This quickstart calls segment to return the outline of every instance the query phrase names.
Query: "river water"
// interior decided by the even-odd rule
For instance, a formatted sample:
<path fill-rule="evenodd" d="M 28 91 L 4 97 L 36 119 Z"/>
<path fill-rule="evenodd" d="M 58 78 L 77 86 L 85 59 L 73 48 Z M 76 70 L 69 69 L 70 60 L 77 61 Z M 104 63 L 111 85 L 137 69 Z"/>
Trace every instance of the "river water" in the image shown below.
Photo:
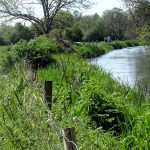
<path fill-rule="evenodd" d="M 147 56 L 147 53 L 146 48 L 142 47 L 143 46 L 139 46 L 137 47 L 132 47 L 116 50 L 114 50 L 104 55 L 90 60 L 91 63 L 97 65 L 102 68 L 107 72 L 111 73 L 111 74 L 113 78 L 121 83 L 123 83 L 130 86 L 131 87 L 137 87 L 143 90 L 149 95 L 150 95 L 150 57 Z"/>

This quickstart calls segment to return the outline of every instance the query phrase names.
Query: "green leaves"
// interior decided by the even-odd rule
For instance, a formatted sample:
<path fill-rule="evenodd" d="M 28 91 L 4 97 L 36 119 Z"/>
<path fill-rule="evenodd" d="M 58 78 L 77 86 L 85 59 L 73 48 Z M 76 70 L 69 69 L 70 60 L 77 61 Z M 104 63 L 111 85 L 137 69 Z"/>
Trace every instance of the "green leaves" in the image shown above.
<path fill-rule="evenodd" d="M 21 41 L 14 45 L 12 49 L 12 50 L 16 52 L 16 55 L 18 60 L 23 59 L 33 68 L 37 69 L 39 67 L 44 67 L 48 65 L 49 63 L 54 61 L 54 60 L 51 56 L 52 53 L 59 53 L 63 51 L 63 50 L 58 44 L 55 40 L 51 40 L 47 38 L 49 37 L 44 36 L 40 36 L 40 37 L 34 39 L 29 42 L 25 41 Z"/>
<path fill-rule="evenodd" d="M 102 93 L 96 93 L 92 92 L 90 97 L 89 104 L 89 108 L 88 113 L 90 117 L 91 117 L 93 121 L 95 121 L 98 127 L 101 127 L 101 125 L 104 130 L 110 130 L 115 131 L 118 135 L 121 130 L 124 121 L 124 116 L 122 112 L 118 110 L 120 109 L 119 107 L 112 102 L 109 101 L 103 98 L 104 97 L 100 94 Z"/>

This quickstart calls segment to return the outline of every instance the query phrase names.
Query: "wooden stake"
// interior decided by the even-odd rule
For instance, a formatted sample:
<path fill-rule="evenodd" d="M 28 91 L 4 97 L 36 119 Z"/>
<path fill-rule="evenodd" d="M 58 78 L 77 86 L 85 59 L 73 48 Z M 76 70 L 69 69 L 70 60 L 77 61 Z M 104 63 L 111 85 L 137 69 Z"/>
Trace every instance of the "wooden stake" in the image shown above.
<path fill-rule="evenodd" d="M 63 137 L 64 141 L 64 149 L 67 150 L 77 150 L 76 143 L 75 145 L 76 140 L 75 139 L 75 128 L 74 127 L 72 128 L 66 128 L 62 130 Z"/>
<path fill-rule="evenodd" d="M 47 104 L 49 109 L 51 110 L 52 106 L 52 81 L 45 81 L 44 86 L 44 99 Z"/>

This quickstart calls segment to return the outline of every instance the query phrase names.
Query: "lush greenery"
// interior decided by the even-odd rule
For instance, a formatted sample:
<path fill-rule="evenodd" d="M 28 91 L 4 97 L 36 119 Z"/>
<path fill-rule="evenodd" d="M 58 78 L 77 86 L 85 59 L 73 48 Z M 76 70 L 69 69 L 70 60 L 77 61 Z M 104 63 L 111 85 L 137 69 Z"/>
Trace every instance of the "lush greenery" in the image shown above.
<path fill-rule="evenodd" d="M 50 79 L 54 81 L 55 90 L 57 97 L 54 93 L 54 99 L 53 114 L 56 114 L 57 118 L 60 122 L 62 126 L 76 126 L 77 132 L 77 137 L 82 137 L 78 141 L 78 146 L 82 149 L 130 149 L 130 147 L 134 148 L 149 149 L 148 143 L 149 139 L 146 137 L 149 133 L 149 114 L 149 103 L 147 98 L 140 92 L 137 93 L 133 90 L 127 87 L 124 87 L 112 80 L 110 76 L 105 74 L 102 70 L 100 71 L 95 67 L 91 66 L 81 59 L 77 58 L 75 54 L 75 56 L 67 56 L 69 57 L 63 56 L 57 57 L 60 63 L 55 66 L 51 66 L 47 69 L 43 69 L 39 71 L 39 79 L 41 80 Z M 103 134 L 102 129 L 108 130 Z M 92 134 L 98 135 L 93 138 Z M 94 144 L 91 143 L 93 140 Z M 93 134 L 91 133 L 93 129 Z M 84 146 L 84 142 L 86 143 Z M 83 134 L 81 133 L 86 132 Z"/>
<path fill-rule="evenodd" d="M 75 11 L 72 13 L 68 11 L 60 10 L 58 11 L 50 24 L 51 27 L 49 31 L 46 30 L 47 34 L 51 35 L 51 33 L 55 33 L 57 36 L 57 40 L 59 41 L 63 40 L 67 40 L 79 42 L 97 42 L 104 41 L 104 37 L 111 36 L 112 40 L 126 40 L 135 39 L 139 38 L 144 44 L 149 44 L 149 40 L 150 26 L 149 20 L 150 16 L 149 7 L 150 5 L 148 0 L 144 0 L 141 4 L 138 0 L 123 0 L 127 7 L 127 10 L 125 11 L 119 8 L 114 8 L 110 10 L 105 10 L 102 16 L 97 15 L 99 14 L 89 15 L 83 16 L 82 13 Z M 15 26 L 1 25 L 0 28 L 0 45 L 6 45 L 18 42 L 19 40 L 23 39 L 28 41 L 29 40 L 44 33 L 45 32 L 40 32 L 45 29 L 45 26 L 43 27 L 37 23 L 28 27 L 17 22 Z M 41 20 L 44 21 L 46 20 Z M 46 25 L 48 24 L 43 24 Z"/>
<path fill-rule="evenodd" d="M 0 137 L 0 149 L 52 149 L 59 149 L 63 148 L 62 136 L 60 131 L 62 128 L 75 126 L 76 130 L 77 145 L 79 149 L 89 149 L 94 150 L 105 149 L 131 149 L 149 149 L 149 137 L 150 109 L 149 99 L 139 91 L 133 90 L 126 86 L 120 85 L 107 74 L 98 68 L 90 64 L 82 58 L 87 58 L 102 54 L 116 48 L 116 49 L 128 46 L 133 46 L 138 44 L 137 41 L 121 41 L 89 43 L 82 43 L 74 44 L 72 53 L 63 54 L 63 48 L 54 40 L 49 40 L 45 35 L 29 42 L 21 41 L 13 46 L 11 47 L 1 47 L 0 54 L 0 60 L 1 66 L 0 70 L 1 74 L 0 81 Z M 44 80 L 53 80 L 53 104 L 51 112 L 48 110 L 43 99 L 43 86 Z M 20 60 L 30 61 L 31 65 L 34 60 L 41 59 L 45 62 L 44 57 L 40 55 L 51 57 L 55 60 L 45 68 L 39 68 L 37 71 L 32 69 Z"/>
<path fill-rule="evenodd" d="M 126 48 L 124 47 L 138 46 L 139 44 L 140 43 L 136 40 L 129 40 L 125 41 L 121 41 L 105 42 L 96 42 L 90 43 L 92 42 L 86 43 L 77 43 L 73 45 L 73 47 L 75 51 L 80 57 L 87 58 L 91 58 L 99 56 L 110 51 L 110 50 L 117 49 Z"/>
<path fill-rule="evenodd" d="M 17 43 L 13 46 L 12 45 L 12 50 L 15 54 L 16 55 L 16 59 L 17 61 L 21 61 L 23 59 L 26 63 L 27 64 L 31 65 L 32 68 L 42 67 L 46 66 L 50 63 L 54 61 L 54 60 L 51 55 L 53 53 L 60 53 L 64 51 L 62 47 L 57 43 L 55 39 L 50 40 L 47 36 L 41 36 L 39 37 L 34 39 L 29 42 L 25 41 L 21 41 Z"/>
<path fill-rule="evenodd" d="M 66 52 L 77 53 L 79 57 L 86 58 L 90 58 L 94 57 L 99 56 L 111 50 L 124 48 L 130 46 L 136 46 L 140 43 L 139 42 L 135 40 L 106 42 L 99 42 L 87 43 L 89 42 L 83 43 L 76 43 L 72 45 L 69 41 L 63 41 L 59 42 L 55 39 L 49 39 L 48 36 L 40 36 L 36 38 L 35 39 L 28 42 L 24 40 L 22 40 L 12 46 L 7 47 L 7 50 L 9 53 L 4 61 L 3 66 L 6 65 L 6 67 L 9 63 L 11 65 L 17 61 L 19 62 L 23 61 L 32 68 L 35 69 L 42 67 L 46 67 L 49 64 L 55 61 L 52 55 L 61 53 Z"/>
<path fill-rule="evenodd" d="M 5 25 L 1 25 L 0 28 L 0 45 L 9 45 L 17 42 L 22 39 L 27 40 L 29 40 L 33 38 L 34 37 L 34 33 L 32 32 L 30 28 L 25 26 L 20 23 L 16 23 L 15 26 Z"/>
<path fill-rule="evenodd" d="M 67 127 L 75 127 L 76 131 L 76 142 L 78 149 L 85 150 L 128 150 L 133 149 L 149 150 L 150 135 L 150 98 L 145 96 L 140 90 L 121 85 L 112 79 L 110 74 L 107 74 L 99 68 L 90 64 L 86 59 L 104 54 L 114 49 L 119 49 L 130 46 L 136 46 L 140 44 L 149 45 L 150 39 L 149 6 L 149 1 L 145 0 L 141 1 L 137 0 L 123 0 L 128 9 L 125 13 L 122 9 L 116 8 L 104 11 L 102 17 L 97 14 L 84 16 L 79 12 L 75 11 L 72 13 L 57 8 L 53 18 L 48 18 L 45 12 L 45 17 L 39 20 L 33 20 L 34 24 L 28 27 L 19 23 L 13 26 L 4 24 L 0 26 L 0 45 L 10 45 L 0 47 L 0 145 L 0 149 L 17 150 L 35 149 L 39 150 L 56 149 L 56 150 L 63 149 L 63 139 L 61 129 Z M 52 110 L 49 110 L 43 98 L 43 85 L 45 80 L 53 80 L 53 99 Z M 19 7 L 9 7 L 16 3 L 0 3 L 6 6 L 8 13 L 13 9 L 17 9 L 21 8 L 19 3 Z M 112 38 L 113 42 L 104 42 L 104 37 L 109 36 Z M 38 36 L 46 32 L 47 36 Z M 73 0 L 72 2 L 83 2 Z"/>

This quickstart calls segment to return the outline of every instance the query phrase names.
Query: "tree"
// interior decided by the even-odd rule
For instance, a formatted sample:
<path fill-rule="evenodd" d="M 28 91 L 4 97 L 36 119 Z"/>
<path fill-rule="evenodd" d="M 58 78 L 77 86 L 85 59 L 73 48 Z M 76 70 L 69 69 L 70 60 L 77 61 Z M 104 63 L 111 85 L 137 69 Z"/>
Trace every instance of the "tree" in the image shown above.
<path fill-rule="evenodd" d="M 87 31 L 84 36 L 84 40 L 87 41 L 103 41 L 105 34 L 105 28 L 103 20 L 98 16 L 99 17 L 94 16 L 93 19 L 93 26 L 89 29 Z"/>
<path fill-rule="evenodd" d="M 6 19 L 6 18 L 10 20 L 13 19 L 22 19 L 31 22 L 41 34 L 47 34 L 52 28 L 52 27 L 54 20 L 55 17 L 60 10 L 75 8 L 89 8 L 91 5 L 92 4 L 88 1 L 90 0 L 1 0 L 0 3 L 0 17 Z M 35 7 L 39 7 L 40 10 L 42 10 L 40 18 L 35 12 L 34 9 Z"/>
<path fill-rule="evenodd" d="M 122 0 L 125 4 L 126 8 L 127 7 L 131 17 L 132 17 L 132 19 L 134 23 L 138 29 L 142 29 L 144 26 L 144 29 L 146 25 L 147 26 L 150 28 L 150 0 Z"/>
<path fill-rule="evenodd" d="M 64 32 L 64 37 L 69 40 L 73 41 L 78 42 L 82 41 L 83 36 L 83 32 L 81 30 L 78 26 L 79 25 L 75 25 L 71 28 L 66 28 Z"/>
<path fill-rule="evenodd" d="M 74 19 L 75 20 L 73 15 L 68 11 L 61 11 L 63 10 L 59 11 L 54 19 L 53 27 L 51 28 L 64 29 L 70 27 L 72 27 L 74 23 Z"/>
<path fill-rule="evenodd" d="M 25 27 L 27 26 L 20 24 L 22 23 L 16 23 L 15 26 L 6 25 L 4 24 L 0 26 L 0 45 L 6 45 L 10 44 L 15 43 L 22 39 L 25 40 L 29 41 L 31 39 L 34 37 L 33 33 L 31 32 L 29 27 Z"/>
<path fill-rule="evenodd" d="M 15 33 L 15 29 L 11 26 L 9 26 L 4 24 L 0 26 L 0 33 L 1 45 L 6 45 L 11 44 L 11 38 L 14 33 Z"/>
<path fill-rule="evenodd" d="M 96 13 L 93 15 L 91 15 L 81 16 L 79 22 L 78 20 L 78 24 L 82 31 L 84 35 L 83 40 L 86 41 L 99 41 L 103 40 L 104 32 L 105 32 L 104 27 L 103 21 L 100 16 Z"/>
<path fill-rule="evenodd" d="M 130 28 L 129 28 L 130 30 L 133 29 L 133 31 L 132 31 L 136 36 L 137 37 L 138 37 L 144 41 L 149 42 L 150 36 L 150 0 L 122 0 L 127 8 L 130 15 L 129 20 L 130 18 Z M 130 36 L 131 34 L 131 33 L 129 30 Z"/>
<path fill-rule="evenodd" d="M 21 40 L 21 39 L 26 40 L 28 41 L 34 37 L 33 33 L 31 32 L 29 27 L 27 27 L 24 25 L 23 25 L 19 22 L 17 23 L 16 23 L 14 27 L 13 27 L 15 31 L 11 36 L 10 39 L 11 43 L 15 43 Z"/>
<path fill-rule="evenodd" d="M 104 11 L 103 16 L 102 15 L 105 25 L 105 26 L 107 30 L 107 35 L 111 35 L 112 36 L 116 39 L 123 39 L 124 37 L 124 31 L 126 30 L 127 22 L 127 14 L 125 12 L 124 13 L 122 9 L 116 8 L 111 9 L 113 10 L 108 10 Z"/>

